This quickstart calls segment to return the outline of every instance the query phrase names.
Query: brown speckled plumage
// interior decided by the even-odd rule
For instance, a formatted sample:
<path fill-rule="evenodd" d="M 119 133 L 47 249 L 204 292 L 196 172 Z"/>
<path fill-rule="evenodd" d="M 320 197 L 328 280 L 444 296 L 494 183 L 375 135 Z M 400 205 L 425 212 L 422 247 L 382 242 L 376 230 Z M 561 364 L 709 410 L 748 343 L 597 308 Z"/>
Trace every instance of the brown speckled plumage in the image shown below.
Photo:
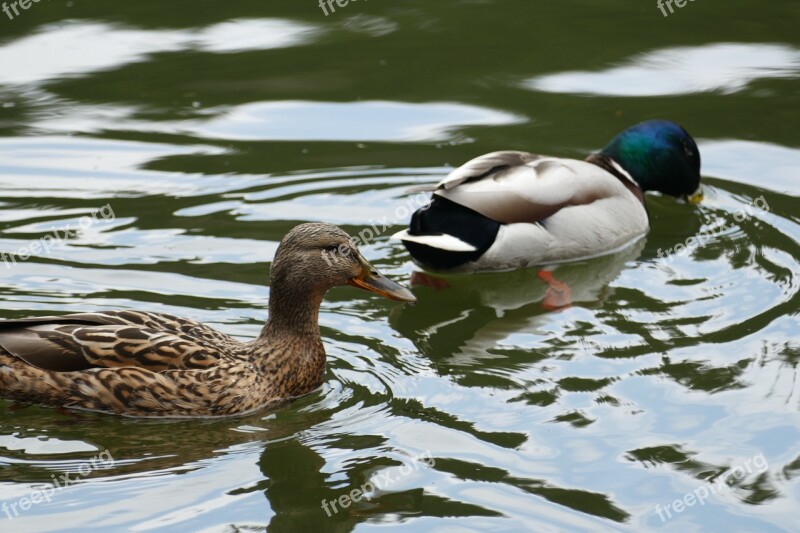
<path fill-rule="evenodd" d="M 6 398 L 32 403 L 145 417 L 199 417 L 241 415 L 261 408 L 269 404 L 303 395 L 322 384 L 326 358 L 318 327 L 318 310 L 325 293 L 335 285 L 352 284 L 394 299 L 413 301 L 411 293 L 380 275 L 366 262 L 342 229 L 326 224 L 303 224 L 290 231 L 280 244 L 272 268 L 269 318 L 257 340 L 244 343 L 195 321 L 164 314 L 130 311 L 113 311 L 0 321 L 0 395 Z"/>

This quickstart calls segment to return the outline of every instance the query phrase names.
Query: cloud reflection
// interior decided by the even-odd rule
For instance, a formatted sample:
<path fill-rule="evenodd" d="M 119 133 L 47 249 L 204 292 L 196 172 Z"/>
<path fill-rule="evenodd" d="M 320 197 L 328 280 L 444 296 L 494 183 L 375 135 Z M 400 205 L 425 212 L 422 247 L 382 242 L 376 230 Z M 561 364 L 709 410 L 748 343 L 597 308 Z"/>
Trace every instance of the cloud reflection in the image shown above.
<path fill-rule="evenodd" d="M 798 77 L 800 73 L 800 51 L 792 47 L 769 44 L 742 44 L 722 43 L 702 46 L 672 48 L 653 51 L 635 57 L 624 64 L 601 71 L 571 71 L 535 77 L 524 81 L 524 87 L 543 92 L 608 96 L 656 96 L 675 95 L 717 91 L 728 93 L 740 92 L 750 83 L 759 79 L 786 78 Z"/>
<path fill-rule="evenodd" d="M 468 125 L 494 126 L 525 122 L 523 117 L 491 109 L 456 103 L 439 102 L 421 103 L 411 103 L 380 101 L 346 102 L 280 101 L 276 102 L 260 102 L 239 106 L 206 122 L 195 125 L 181 125 L 181 130 L 191 132 L 205 138 L 220 138 L 234 140 L 314 140 L 337 141 L 432 141 L 449 139 L 449 130 Z"/>
<path fill-rule="evenodd" d="M 154 53 L 193 50 L 222 53 L 246 50 L 261 50 L 294 46 L 308 42 L 319 32 L 315 26 L 284 19 L 240 19 L 223 22 L 206 27 L 175 30 L 145 30 L 104 23 L 73 21 L 42 27 L 37 33 L 10 42 L 0 47 L 0 64 L 5 65 L 0 71 L 0 84 L 40 83 L 67 76 L 72 77 L 102 70 L 119 68 L 126 64 L 135 63 Z"/>

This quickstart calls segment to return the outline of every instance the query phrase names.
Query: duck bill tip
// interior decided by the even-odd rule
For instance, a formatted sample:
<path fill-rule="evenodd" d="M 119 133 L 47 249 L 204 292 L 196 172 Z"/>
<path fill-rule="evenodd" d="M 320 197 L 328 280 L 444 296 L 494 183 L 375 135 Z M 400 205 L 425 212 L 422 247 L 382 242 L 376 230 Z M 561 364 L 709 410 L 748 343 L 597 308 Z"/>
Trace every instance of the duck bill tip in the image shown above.
<path fill-rule="evenodd" d="M 685 197 L 686 202 L 690 204 L 697 204 L 701 203 L 704 198 L 703 190 L 699 187 L 695 192 L 687 195 Z"/>
<path fill-rule="evenodd" d="M 349 284 L 355 287 L 375 293 L 391 300 L 404 302 L 406 303 L 415 304 L 417 300 L 413 293 L 408 289 L 392 281 L 380 274 L 376 276 L 372 275 L 355 277 L 349 280 Z"/>

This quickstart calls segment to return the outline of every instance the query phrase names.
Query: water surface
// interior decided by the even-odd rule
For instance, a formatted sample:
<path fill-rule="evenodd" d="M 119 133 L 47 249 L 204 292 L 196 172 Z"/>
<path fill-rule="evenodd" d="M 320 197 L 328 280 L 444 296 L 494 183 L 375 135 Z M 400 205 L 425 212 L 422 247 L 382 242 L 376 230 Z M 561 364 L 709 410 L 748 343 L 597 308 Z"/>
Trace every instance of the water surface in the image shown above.
<path fill-rule="evenodd" d="M 800 326 L 798 322 L 800 275 L 800 119 L 800 6 L 795 2 L 692 2 L 665 18 L 654 3 L 566 1 L 354 1 L 326 16 L 316 2 L 37 2 L 11 20 L 0 12 L 0 252 L 0 316 L 6 318 L 108 309 L 140 309 L 191 317 L 247 340 L 257 335 L 267 313 L 269 263 L 280 239 L 296 223 L 326 220 L 365 237 L 364 255 L 389 276 L 407 283 L 417 269 L 391 234 L 403 227 L 419 200 L 407 187 L 437 181 L 454 166 L 486 151 L 514 149 L 581 158 L 630 124 L 664 117 L 683 124 L 699 140 L 706 200 L 696 207 L 653 195 L 647 200 L 653 228 L 646 238 L 616 255 L 559 267 L 555 275 L 573 288 L 573 306 L 551 310 L 536 270 L 444 278 L 446 288 L 416 287 L 417 307 L 401 306 L 351 288 L 334 289 L 322 306 L 321 323 L 329 364 L 322 388 L 284 407 L 234 421 L 141 421 L 0 403 L 0 529 L 11 531 L 369 531 L 387 527 L 407 531 L 722 530 L 790 531 L 796 529 L 800 499 Z M 372 498 L 343 507 L 341 497 L 376 484 Z"/>

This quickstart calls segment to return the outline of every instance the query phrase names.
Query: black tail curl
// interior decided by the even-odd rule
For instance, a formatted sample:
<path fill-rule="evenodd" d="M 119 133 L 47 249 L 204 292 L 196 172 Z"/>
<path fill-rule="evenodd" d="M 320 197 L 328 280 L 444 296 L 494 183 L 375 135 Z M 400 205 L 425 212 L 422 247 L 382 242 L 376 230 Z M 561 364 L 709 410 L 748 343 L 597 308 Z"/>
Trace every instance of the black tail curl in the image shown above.
<path fill-rule="evenodd" d="M 494 243 L 501 224 L 484 216 L 473 210 L 441 197 L 434 195 L 430 203 L 416 211 L 412 216 L 409 228 L 410 235 L 451 235 L 477 248 L 475 252 L 456 252 L 444 250 L 413 242 L 403 242 L 414 259 L 423 266 L 436 270 L 450 270 L 480 258 Z"/>

